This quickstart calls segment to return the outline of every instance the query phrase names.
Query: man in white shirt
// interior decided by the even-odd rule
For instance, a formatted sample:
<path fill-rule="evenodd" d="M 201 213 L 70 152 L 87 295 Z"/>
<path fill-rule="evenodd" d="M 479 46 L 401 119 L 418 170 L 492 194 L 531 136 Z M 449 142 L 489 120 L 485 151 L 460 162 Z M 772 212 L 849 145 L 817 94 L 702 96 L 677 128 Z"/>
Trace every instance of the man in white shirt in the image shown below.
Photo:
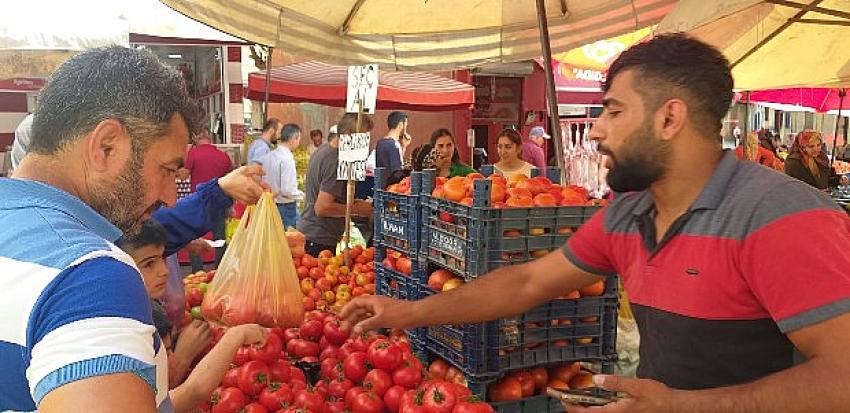
<path fill-rule="evenodd" d="M 300 145 L 301 135 L 301 130 L 298 125 L 289 123 L 283 126 L 281 133 L 280 144 L 275 149 L 259 160 L 266 172 L 264 179 L 276 194 L 275 201 L 278 207 L 285 228 L 296 227 L 299 215 L 296 203 L 304 198 L 303 192 L 298 189 L 296 166 L 292 151 Z"/>

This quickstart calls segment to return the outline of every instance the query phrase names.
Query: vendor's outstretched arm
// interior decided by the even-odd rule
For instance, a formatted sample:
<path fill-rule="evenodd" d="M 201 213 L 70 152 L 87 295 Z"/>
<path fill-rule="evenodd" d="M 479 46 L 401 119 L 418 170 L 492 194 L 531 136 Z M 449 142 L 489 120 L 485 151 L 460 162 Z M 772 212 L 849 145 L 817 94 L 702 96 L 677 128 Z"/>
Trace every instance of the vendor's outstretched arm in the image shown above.
<path fill-rule="evenodd" d="M 460 287 L 416 302 L 399 301 L 377 296 L 363 296 L 356 298 L 343 308 L 341 315 L 348 327 L 354 327 L 356 333 L 383 327 L 398 328 L 409 328 L 428 325 L 461 324 L 491 320 L 521 313 L 545 302 L 602 279 L 601 277 L 584 272 L 569 261 L 561 251 L 555 251 L 539 259 L 524 264 L 501 268 Z"/>

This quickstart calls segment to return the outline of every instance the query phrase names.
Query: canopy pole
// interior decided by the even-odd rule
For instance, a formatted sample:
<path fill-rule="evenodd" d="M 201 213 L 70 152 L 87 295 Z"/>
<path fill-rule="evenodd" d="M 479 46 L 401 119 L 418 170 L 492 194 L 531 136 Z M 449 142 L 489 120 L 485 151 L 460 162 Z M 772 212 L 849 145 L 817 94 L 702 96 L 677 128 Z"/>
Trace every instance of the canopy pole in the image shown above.
<path fill-rule="evenodd" d="M 552 67 L 552 56 L 550 44 L 550 40 L 545 5 L 545 0 L 536 0 L 538 21 L 541 47 L 543 54 L 546 83 L 546 92 L 551 124 L 551 132 L 555 149 L 557 165 L 560 170 L 562 184 L 567 184 L 566 173 L 564 165 L 565 161 L 564 156 L 564 144 L 560 127 L 558 107 Z"/>
<path fill-rule="evenodd" d="M 836 122 L 835 126 L 833 143 L 831 151 L 830 164 L 831 169 L 835 160 L 837 140 L 838 136 L 838 129 L 840 125 L 842 119 L 841 112 L 843 109 L 843 105 L 846 94 L 846 89 L 843 88 L 838 90 L 839 96 L 839 102 L 838 113 L 836 117 Z M 847 144 L 846 140 L 847 132 L 845 127 L 845 145 Z"/>
<path fill-rule="evenodd" d="M 270 73 L 272 66 L 273 47 L 268 47 L 268 54 L 266 64 L 265 89 L 264 95 L 263 118 L 263 122 L 264 126 L 268 118 L 269 107 L 270 87 Z"/>
<path fill-rule="evenodd" d="M 745 107 L 745 111 L 744 126 L 743 135 L 740 142 L 742 149 L 743 157 L 746 161 L 750 159 L 749 155 L 749 151 L 748 142 L 750 130 L 750 91 L 747 91 L 746 94 Z"/>

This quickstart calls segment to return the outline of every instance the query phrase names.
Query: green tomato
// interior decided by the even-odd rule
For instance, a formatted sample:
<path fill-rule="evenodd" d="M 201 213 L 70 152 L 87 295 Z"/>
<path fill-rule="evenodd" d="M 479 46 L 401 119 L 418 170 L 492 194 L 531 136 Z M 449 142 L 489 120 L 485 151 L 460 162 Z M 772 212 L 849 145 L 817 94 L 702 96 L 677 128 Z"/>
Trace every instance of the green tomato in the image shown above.
<path fill-rule="evenodd" d="M 203 318 L 201 314 L 201 310 L 200 306 L 195 306 L 191 308 L 191 314 L 194 319 L 199 320 L 203 320 Z"/>
<path fill-rule="evenodd" d="M 199 290 L 204 294 L 206 293 L 208 288 L 208 284 L 203 282 L 198 285 Z"/>

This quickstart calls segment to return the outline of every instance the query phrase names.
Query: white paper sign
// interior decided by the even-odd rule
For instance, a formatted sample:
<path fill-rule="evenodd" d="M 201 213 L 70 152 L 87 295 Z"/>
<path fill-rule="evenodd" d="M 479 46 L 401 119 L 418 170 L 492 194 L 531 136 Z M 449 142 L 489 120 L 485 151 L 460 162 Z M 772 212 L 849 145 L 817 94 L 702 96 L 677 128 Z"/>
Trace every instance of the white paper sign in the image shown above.
<path fill-rule="evenodd" d="M 348 180 L 349 165 L 351 166 L 352 174 L 351 179 L 357 181 L 361 181 L 365 180 L 366 168 L 366 162 L 369 153 L 370 139 L 370 133 L 363 133 L 347 134 L 339 135 L 339 145 L 338 180 Z"/>
<path fill-rule="evenodd" d="M 346 111 L 348 113 L 356 113 L 361 110 L 366 113 L 374 114 L 376 105 L 378 86 L 378 64 L 369 64 L 361 66 L 348 66 L 348 73 Z"/>

